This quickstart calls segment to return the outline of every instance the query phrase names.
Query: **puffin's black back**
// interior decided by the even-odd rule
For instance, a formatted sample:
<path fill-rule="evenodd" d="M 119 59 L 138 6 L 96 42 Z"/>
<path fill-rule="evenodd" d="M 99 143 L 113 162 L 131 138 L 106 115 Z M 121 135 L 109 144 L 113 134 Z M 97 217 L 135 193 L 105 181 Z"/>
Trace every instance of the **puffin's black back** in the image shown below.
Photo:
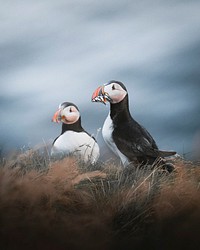
<path fill-rule="evenodd" d="M 129 110 L 128 93 L 121 102 L 114 104 L 111 103 L 111 111 L 110 115 L 113 122 L 114 129 L 112 135 L 114 141 L 118 149 L 131 161 L 135 161 L 136 157 L 139 162 L 144 162 L 148 161 L 151 162 L 155 160 L 159 156 L 159 152 L 156 143 L 148 131 L 132 118 Z"/>

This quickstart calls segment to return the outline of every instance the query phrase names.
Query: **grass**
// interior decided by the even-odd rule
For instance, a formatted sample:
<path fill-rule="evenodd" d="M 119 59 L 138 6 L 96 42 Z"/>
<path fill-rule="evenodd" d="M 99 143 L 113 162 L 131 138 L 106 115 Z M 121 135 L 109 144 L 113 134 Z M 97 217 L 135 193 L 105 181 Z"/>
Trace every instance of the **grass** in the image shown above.
<path fill-rule="evenodd" d="M 200 243 L 199 231 L 200 223 L 200 168 L 198 164 L 181 160 L 174 161 L 175 171 L 170 174 L 155 168 L 153 171 L 148 165 L 143 169 L 130 166 L 124 169 L 113 163 L 99 163 L 93 166 L 80 163 L 72 157 L 64 158 L 58 161 L 53 160 L 49 157 L 48 152 L 36 150 L 29 150 L 24 152 L 13 155 L 8 159 L 1 159 L 0 176 L 0 249 L 27 249 L 58 250 L 67 249 L 71 250 L 78 249 L 116 250 L 121 249 L 150 249 L 154 250 L 189 249 L 199 249 Z"/>

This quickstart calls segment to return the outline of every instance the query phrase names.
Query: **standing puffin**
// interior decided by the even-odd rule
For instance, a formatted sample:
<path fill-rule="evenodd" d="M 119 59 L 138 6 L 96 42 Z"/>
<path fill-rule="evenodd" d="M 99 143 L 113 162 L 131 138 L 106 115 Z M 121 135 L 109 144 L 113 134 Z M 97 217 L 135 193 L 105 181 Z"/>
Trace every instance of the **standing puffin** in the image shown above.
<path fill-rule="evenodd" d="M 84 130 L 81 124 L 81 118 L 79 110 L 77 106 L 72 103 L 68 102 L 64 102 L 59 105 L 59 109 L 55 113 L 52 119 L 52 121 L 57 123 L 62 122 L 62 130 L 60 135 L 54 140 L 51 151 L 52 156 L 60 155 L 64 154 L 65 155 L 74 155 L 86 163 L 90 163 L 94 164 L 98 160 L 99 156 L 99 147 L 94 138 Z"/>
<path fill-rule="evenodd" d="M 162 157 L 160 158 L 171 156 L 177 153 L 173 151 L 163 151 L 159 150 L 154 140 L 147 130 L 134 120 L 131 115 L 129 110 L 129 106 L 128 93 L 126 88 L 123 83 L 118 81 L 113 80 L 97 88 L 92 97 L 92 102 L 100 102 L 106 104 L 106 101 L 110 102 L 110 111 L 105 121 L 103 126 L 102 133 L 104 139 L 106 143 L 111 149 L 121 160 L 124 166 L 126 166 L 131 162 L 142 165 L 145 164 L 153 164 L 158 157 Z"/>

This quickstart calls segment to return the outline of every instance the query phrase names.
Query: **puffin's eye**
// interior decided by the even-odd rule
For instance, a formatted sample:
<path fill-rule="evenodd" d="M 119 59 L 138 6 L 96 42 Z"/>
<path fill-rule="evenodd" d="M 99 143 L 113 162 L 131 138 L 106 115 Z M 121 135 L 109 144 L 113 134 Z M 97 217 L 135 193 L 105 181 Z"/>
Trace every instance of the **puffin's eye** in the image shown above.
<path fill-rule="evenodd" d="M 72 112 L 72 108 L 70 108 L 69 112 Z"/>
<path fill-rule="evenodd" d="M 115 90 L 115 85 L 113 83 L 112 88 L 112 90 Z"/>

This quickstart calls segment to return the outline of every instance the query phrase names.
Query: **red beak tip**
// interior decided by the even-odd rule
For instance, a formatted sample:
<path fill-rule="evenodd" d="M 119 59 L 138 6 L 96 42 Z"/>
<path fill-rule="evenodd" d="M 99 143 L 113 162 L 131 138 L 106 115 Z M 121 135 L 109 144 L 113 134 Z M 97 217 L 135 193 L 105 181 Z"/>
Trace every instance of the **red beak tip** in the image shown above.
<path fill-rule="evenodd" d="M 101 97 L 102 99 L 102 86 L 99 86 L 94 92 L 91 99 L 93 103 L 94 102 L 102 102 Z"/>

